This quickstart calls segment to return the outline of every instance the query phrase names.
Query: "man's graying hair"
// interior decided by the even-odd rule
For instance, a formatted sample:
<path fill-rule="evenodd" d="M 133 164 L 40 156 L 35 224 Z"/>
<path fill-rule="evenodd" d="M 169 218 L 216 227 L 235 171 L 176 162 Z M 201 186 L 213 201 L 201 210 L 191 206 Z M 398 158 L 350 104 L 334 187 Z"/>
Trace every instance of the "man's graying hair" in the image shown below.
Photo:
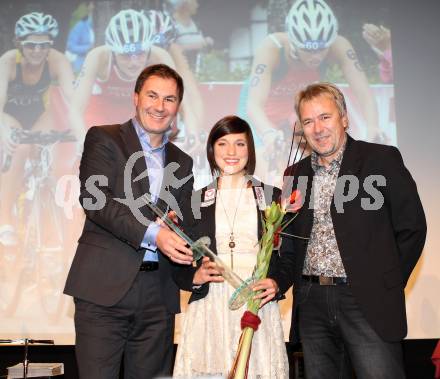
<path fill-rule="evenodd" d="M 295 110 L 298 118 L 301 122 L 300 111 L 300 107 L 302 103 L 312 100 L 320 96 L 324 95 L 328 96 L 334 100 L 338 109 L 339 115 L 342 117 L 347 115 L 347 111 L 346 104 L 344 96 L 338 87 L 331 83 L 325 82 L 318 83 L 312 84 L 302 90 L 298 93 L 295 99 Z"/>

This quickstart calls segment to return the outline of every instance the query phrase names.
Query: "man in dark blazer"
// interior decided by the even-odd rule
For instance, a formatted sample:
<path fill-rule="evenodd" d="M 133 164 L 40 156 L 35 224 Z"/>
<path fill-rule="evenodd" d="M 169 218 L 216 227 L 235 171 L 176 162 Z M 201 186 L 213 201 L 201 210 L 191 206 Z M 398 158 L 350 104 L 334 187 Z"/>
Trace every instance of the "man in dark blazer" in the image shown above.
<path fill-rule="evenodd" d="M 359 378 L 405 378 L 402 355 L 401 342 L 407 333 L 404 288 L 423 249 L 426 233 L 426 221 L 415 183 L 405 166 L 398 150 L 394 147 L 353 140 L 346 132 L 348 121 L 344 96 L 336 86 L 326 83 L 318 83 L 309 86 L 299 93 L 296 102 L 296 111 L 312 154 L 285 171 L 285 189 L 287 193 L 298 188 L 302 194 L 304 203 L 296 218 L 285 231 L 289 234 L 306 238 L 283 238 L 280 260 L 272 269 L 268 278 L 255 288 L 265 290 L 260 296 L 267 302 L 278 293 L 284 293 L 293 284 L 295 306 L 292 315 L 291 339 L 297 339 L 295 326 L 297 322 L 304 353 L 305 366 L 307 378 L 351 378 L 353 369 Z"/>
<path fill-rule="evenodd" d="M 76 352 L 80 378 L 101 379 L 118 378 L 122 356 L 124 358 L 125 378 L 152 378 L 171 374 L 172 368 L 174 324 L 174 314 L 179 312 L 179 289 L 172 279 L 173 271 L 182 269 L 179 264 L 191 264 L 192 254 L 183 240 L 170 230 L 154 222 L 157 218 L 140 199 L 143 194 L 150 193 L 160 208 L 167 212 L 167 205 L 176 204 L 174 211 L 185 218 L 190 213 L 186 205 L 191 195 L 193 183 L 192 172 L 192 159 L 169 141 L 167 135 L 178 111 L 183 95 L 183 82 L 178 73 L 165 65 L 154 65 L 146 68 L 138 77 L 134 93 L 135 117 L 124 124 L 92 127 L 87 134 L 80 166 L 81 195 L 80 199 L 86 215 L 84 227 L 65 287 L 65 293 L 74 297 L 75 305 Z M 191 289 L 192 277 L 188 275 L 188 283 L 181 279 L 180 284 L 187 290 Z"/>

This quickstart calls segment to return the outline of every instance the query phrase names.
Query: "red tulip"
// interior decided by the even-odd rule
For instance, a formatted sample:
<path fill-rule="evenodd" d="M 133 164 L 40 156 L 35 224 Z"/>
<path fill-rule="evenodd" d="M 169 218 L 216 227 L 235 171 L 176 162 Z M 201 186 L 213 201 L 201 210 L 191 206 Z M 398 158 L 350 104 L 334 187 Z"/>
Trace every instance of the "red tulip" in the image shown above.
<path fill-rule="evenodd" d="M 301 190 L 295 189 L 291 194 L 289 200 L 289 204 L 287 204 L 286 208 L 286 212 L 297 212 L 302 206 L 302 195 L 300 191 Z"/>

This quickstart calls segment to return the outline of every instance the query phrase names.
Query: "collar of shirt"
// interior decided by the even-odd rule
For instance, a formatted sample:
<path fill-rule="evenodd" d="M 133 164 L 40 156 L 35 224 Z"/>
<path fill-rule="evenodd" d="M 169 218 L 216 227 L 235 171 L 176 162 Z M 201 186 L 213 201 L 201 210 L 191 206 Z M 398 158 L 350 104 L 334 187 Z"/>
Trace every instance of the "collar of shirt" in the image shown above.
<path fill-rule="evenodd" d="M 312 151 L 311 156 L 311 163 L 313 171 L 316 172 L 319 170 L 324 170 L 330 172 L 331 172 L 336 169 L 339 171 L 341 165 L 344 152 L 346 147 L 347 139 L 347 137 L 345 141 L 343 144 L 334 160 L 331 161 L 329 167 L 327 168 L 319 163 L 319 158 L 318 154 L 314 151 Z"/>
<path fill-rule="evenodd" d="M 139 123 L 137 119 L 133 117 L 132 121 L 139 138 L 145 157 L 146 166 L 148 171 L 149 185 L 149 191 L 154 202 L 156 202 L 160 194 L 164 172 L 165 152 L 165 145 L 168 141 L 167 135 L 164 135 L 160 146 L 153 148 L 150 144 L 150 138 L 148 134 Z"/>
<path fill-rule="evenodd" d="M 134 126 L 136 132 L 141 143 L 142 147 L 145 152 L 151 153 L 161 151 L 163 151 L 166 143 L 168 143 L 169 139 L 168 138 L 168 133 L 165 133 L 163 136 L 162 142 L 160 146 L 153 148 L 150 144 L 150 136 L 140 124 L 136 117 L 133 117 L 132 120 L 131 120 Z"/>

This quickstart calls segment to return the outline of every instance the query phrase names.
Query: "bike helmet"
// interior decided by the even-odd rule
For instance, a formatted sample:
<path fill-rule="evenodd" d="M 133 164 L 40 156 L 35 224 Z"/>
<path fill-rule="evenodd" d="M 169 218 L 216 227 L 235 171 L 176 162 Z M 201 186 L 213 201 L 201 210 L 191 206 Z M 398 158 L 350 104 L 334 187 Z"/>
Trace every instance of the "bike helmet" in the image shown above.
<path fill-rule="evenodd" d="M 149 18 L 154 31 L 153 43 L 161 47 L 167 48 L 175 39 L 177 35 L 176 27 L 172 18 L 168 12 L 163 12 L 154 10 L 150 10 L 147 15 L 148 19 Z"/>
<path fill-rule="evenodd" d="M 27 14 L 20 17 L 15 26 L 15 34 L 16 38 L 23 38 L 29 35 L 36 34 L 42 35 L 46 34 L 54 38 L 58 35 L 58 23 L 51 15 L 38 12 L 34 12 Z"/>
<path fill-rule="evenodd" d="M 286 18 L 286 30 L 291 44 L 298 48 L 308 50 L 317 50 L 327 48 L 333 43 L 337 36 L 338 28 L 338 22 L 331 8 L 322 0 L 297 0 L 292 6 Z"/>
<path fill-rule="evenodd" d="M 154 30 L 149 19 L 142 13 L 132 9 L 123 10 L 112 17 L 105 31 L 105 43 L 110 47 L 113 52 L 121 54 L 135 54 L 139 52 L 145 51 L 151 46 L 154 33 Z"/>

